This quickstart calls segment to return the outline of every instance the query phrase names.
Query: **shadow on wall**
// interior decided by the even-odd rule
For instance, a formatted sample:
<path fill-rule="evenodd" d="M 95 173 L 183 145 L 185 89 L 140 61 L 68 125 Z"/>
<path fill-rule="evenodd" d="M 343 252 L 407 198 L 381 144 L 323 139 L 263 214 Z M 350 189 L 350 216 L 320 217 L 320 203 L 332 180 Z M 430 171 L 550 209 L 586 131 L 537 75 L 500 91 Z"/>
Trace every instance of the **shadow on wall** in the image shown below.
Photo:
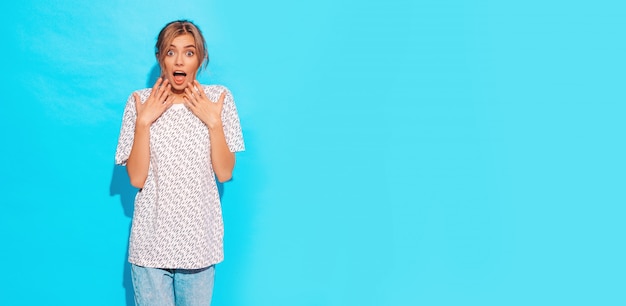
<path fill-rule="evenodd" d="M 114 165 L 110 187 L 110 195 L 113 196 L 119 195 L 124 214 L 127 218 L 132 218 L 134 209 L 134 198 L 138 190 L 131 185 L 125 167 L 117 165 Z M 135 306 L 134 298 L 134 294 L 131 277 L 130 269 L 130 265 L 127 260 L 128 256 L 128 245 L 127 243 L 126 252 L 123 262 L 123 269 L 122 284 L 125 290 L 126 306 Z M 130 227 L 128 232 L 130 235 Z M 128 242 L 128 235 L 126 240 Z"/>
<path fill-rule="evenodd" d="M 127 172 L 124 166 L 114 165 L 113 168 L 110 186 L 110 196 L 119 196 L 121 205 L 125 216 L 132 219 L 134 210 L 134 200 L 138 190 L 131 185 Z M 133 288 L 130 269 L 130 264 L 128 261 L 128 243 L 127 243 L 123 263 L 122 285 L 125 290 L 125 298 L 127 306 L 133 306 L 135 305 Z M 146 87 L 149 88 L 153 87 L 157 79 L 161 73 L 159 65 L 155 64 L 150 71 L 147 77 Z M 130 234 L 130 227 L 126 239 L 127 242 Z M 120 118 L 122 115 L 120 111 Z"/>
<path fill-rule="evenodd" d="M 156 82 L 157 79 L 161 76 L 161 72 L 160 67 L 158 64 L 154 64 L 148 75 L 146 86 L 146 88 L 152 88 Z"/>

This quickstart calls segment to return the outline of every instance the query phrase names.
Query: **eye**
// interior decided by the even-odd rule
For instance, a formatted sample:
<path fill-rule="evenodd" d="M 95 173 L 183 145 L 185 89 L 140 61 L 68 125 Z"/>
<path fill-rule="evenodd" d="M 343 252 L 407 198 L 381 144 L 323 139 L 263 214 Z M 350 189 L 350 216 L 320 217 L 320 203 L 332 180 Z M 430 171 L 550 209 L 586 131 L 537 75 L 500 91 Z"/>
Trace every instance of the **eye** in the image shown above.
<path fill-rule="evenodd" d="M 194 52 L 192 51 L 187 51 L 186 54 L 186 56 L 190 57 L 194 56 Z"/>
<path fill-rule="evenodd" d="M 166 54 L 168 56 L 173 56 L 174 55 L 174 51 L 170 50 L 168 50 Z"/>

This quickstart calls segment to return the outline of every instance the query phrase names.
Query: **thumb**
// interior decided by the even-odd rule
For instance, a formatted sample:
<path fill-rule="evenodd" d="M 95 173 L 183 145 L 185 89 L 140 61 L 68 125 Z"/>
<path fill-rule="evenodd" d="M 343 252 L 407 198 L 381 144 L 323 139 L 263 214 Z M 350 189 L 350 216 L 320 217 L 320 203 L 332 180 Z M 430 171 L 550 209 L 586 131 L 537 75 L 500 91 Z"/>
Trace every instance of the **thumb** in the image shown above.
<path fill-rule="evenodd" d="M 217 103 L 220 107 L 221 109 L 224 103 L 224 100 L 226 95 L 226 91 L 223 91 L 220 96 L 217 102 Z"/>
<path fill-rule="evenodd" d="M 135 102 L 135 106 L 137 110 L 140 108 L 141 104 L 141 99 L 138 93 L 134 92 L 133 95 L 134 100 Z"/>

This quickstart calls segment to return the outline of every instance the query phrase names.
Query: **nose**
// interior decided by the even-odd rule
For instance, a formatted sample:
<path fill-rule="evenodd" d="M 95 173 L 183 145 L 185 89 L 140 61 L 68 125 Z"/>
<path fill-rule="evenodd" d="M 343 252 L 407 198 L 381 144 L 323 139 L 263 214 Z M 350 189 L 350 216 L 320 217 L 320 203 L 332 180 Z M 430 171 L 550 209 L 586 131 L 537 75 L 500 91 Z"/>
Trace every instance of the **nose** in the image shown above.
<path fill-rule="evenodd" d="M 183 64 L 183 55 L 182 53 L 178 53 L 175 60 L 175 64 L 178 66 L 182 66 Z"/>

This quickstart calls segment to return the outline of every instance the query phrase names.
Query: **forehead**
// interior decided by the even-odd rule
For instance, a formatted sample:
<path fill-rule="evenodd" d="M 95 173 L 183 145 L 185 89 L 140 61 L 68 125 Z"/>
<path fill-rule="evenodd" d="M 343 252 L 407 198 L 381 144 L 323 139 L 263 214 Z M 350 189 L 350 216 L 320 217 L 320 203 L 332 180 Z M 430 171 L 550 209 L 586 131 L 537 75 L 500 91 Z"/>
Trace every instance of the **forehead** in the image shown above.
<path fill-rule="evenodd" d="M 195 46 L 195 40 L 193 36 L 189 33 L 184 34 L 176 37 L 172 40 L 171 45 L 175 47 L 182 48 L 189 46 Z"/>

